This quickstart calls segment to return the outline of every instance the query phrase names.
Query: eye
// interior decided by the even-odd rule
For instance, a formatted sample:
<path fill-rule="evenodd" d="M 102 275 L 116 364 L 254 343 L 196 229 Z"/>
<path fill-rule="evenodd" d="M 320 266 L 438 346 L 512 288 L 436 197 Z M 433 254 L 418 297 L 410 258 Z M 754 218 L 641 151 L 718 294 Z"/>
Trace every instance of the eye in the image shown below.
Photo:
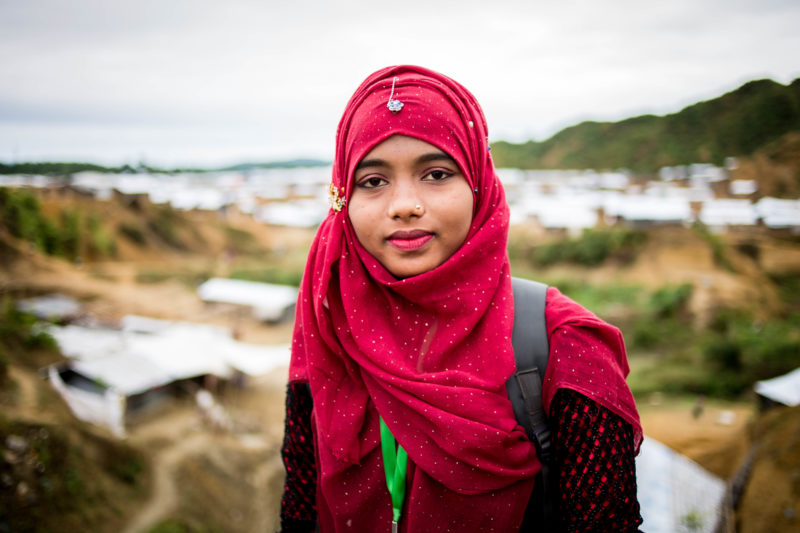
<path fill-rule="evenodd" d="M 379 176 L 369 176 L 360 180 L 357 184 L 358 187 L 365 188 L 376 188 L 381 186 L 385 184 L 386 180 Z"/>
<path fill-rule="evenodd" d="M 453 175 L 453 173 L 445 170 L 438 169 L 428 172 L 422 179 L 426 181 L 440 181 L 445 179 Z"/>

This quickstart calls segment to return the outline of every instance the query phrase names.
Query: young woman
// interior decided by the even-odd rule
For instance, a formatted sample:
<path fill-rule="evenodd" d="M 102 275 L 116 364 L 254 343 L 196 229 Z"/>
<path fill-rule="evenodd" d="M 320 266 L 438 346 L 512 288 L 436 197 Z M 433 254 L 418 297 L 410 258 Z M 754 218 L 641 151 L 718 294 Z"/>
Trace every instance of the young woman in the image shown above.
<path fill-rule="evenodd" d="M 516 367 L 511 342 L 514 306 L 506 245 L 509 220 L 508 206 L 490 156 L 485 119 L 475 98 L 456 81 L 420 67 L 402 66 L 380 70 L 365 80 L 348 103 L 338 128 L 329 213 L 312 244 L 298 301 L 287 401 L 286 433 L 282 452 L 288 474 L 281 509 L 282 531 L 363 532 L 506 532 L 519 532 L 540 466 L 535 449 L 516 420 L 504 385 Z M 554 497 L 559 531 L 636 531 L 640 520 L 633 461 L 642 436 L 634 400 L 625 382 L 628 367 L 620 332 L 551 287 L 547 293 L 546 318 L 550 352 L 542 399 L 553 434 Z"/>

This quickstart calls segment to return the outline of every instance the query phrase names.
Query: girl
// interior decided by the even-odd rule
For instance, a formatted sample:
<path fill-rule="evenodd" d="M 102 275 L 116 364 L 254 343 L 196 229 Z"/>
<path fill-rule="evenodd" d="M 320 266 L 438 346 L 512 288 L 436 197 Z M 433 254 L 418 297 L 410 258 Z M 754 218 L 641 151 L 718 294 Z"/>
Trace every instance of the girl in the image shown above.
<path fill-rule="evenodd" d="M 519 532 L 540 466 L 535 449 L 516 420 L 504 385 L 516 366 L 510 340 L 515 311 L 506 245 L 509 220 L 508 205 L 491 161 L 484 116 L 473 95 L 453 80 L 421 67 L 402 66 L 383 69 L 368 77 L 350 99 L 338 128 L 329 213 L 312 244 L 298 300 L 287 400 L 287 418 L 283 454 L 287 475 L 281 510 L 282 531 L 363 532 L 402 531 Z M 551 287 L 547 293 L 546 319 L 550 353 L 542 399 L 553 433 L 554 500 L 559 531 L 636 531 L 640 520 L 633 461 L 642 436 L 634 400 L 625 382 L 628 369 L 621 333 Z"/>

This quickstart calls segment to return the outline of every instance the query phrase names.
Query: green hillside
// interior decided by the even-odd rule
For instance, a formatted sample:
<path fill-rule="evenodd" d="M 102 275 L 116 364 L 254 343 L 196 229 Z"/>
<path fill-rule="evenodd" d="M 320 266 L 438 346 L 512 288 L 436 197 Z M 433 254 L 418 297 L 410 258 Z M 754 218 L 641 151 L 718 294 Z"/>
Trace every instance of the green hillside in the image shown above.
<path fill-rule="evenodd" d="M 800 131 L 800 77 L 787 86 L 766 79 L 749 82 L 735 90 L 718 98 L 691 105 L 676 113 L 664 116 L 644 115 L 617 122 L 586 122 L 566 128 L 545 141 L 530 141 L 520 144 L 499 141 L 492 143 L 492 153 L 497 167 L 536 168 L 592 168 L 601 169 L 628 168 L 635 171 L 652 172 L 661 167 L 694 163 L 722 163 L 727 156 L 747 156 L 791 131 Z"/>

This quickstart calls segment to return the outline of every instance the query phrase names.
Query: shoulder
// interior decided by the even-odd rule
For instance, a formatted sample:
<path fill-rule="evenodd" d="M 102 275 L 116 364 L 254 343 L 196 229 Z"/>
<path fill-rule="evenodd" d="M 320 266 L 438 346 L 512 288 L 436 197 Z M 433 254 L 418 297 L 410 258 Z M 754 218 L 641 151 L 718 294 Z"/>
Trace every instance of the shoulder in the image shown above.
<path fill-rule="evenodd" d="M 590 326 L 610 325 L 598 317 L 591 311 L 562 293 L 557 287 L 551 286 L 547 289 L 546 306 L 546 316 L 549 329 L 554 329 L 568 323 L 585 325 Z"/>
<path fill-rule="evenodd" d="M 626 382 L 629 368 L 623 337 L 619 329 L 601 319 L 584 307 L 561 293 L 557 288 L 551 287 L 547 293 L 546 318 L 549 343 L 549 361 L 543 385 L 543 402 L 549 414 L 554 394 L 561 389 L 570 389 L 620 416 L 635 427 L 637 447 L 641 439 L 641 431 L 634 399 Z"/>
<path fill-rule="evenodd" d="M 553 346 L 564 342 L 577 341 L 586 342 L 596 345 L 601 344 L 616 352 L 624 352 L 624 344 L 620 330 L 597 316 L 592 312 L 562 293 L 555 287 L 548 287 L 545 314 L 549 339 L 552 353 Z"/>

